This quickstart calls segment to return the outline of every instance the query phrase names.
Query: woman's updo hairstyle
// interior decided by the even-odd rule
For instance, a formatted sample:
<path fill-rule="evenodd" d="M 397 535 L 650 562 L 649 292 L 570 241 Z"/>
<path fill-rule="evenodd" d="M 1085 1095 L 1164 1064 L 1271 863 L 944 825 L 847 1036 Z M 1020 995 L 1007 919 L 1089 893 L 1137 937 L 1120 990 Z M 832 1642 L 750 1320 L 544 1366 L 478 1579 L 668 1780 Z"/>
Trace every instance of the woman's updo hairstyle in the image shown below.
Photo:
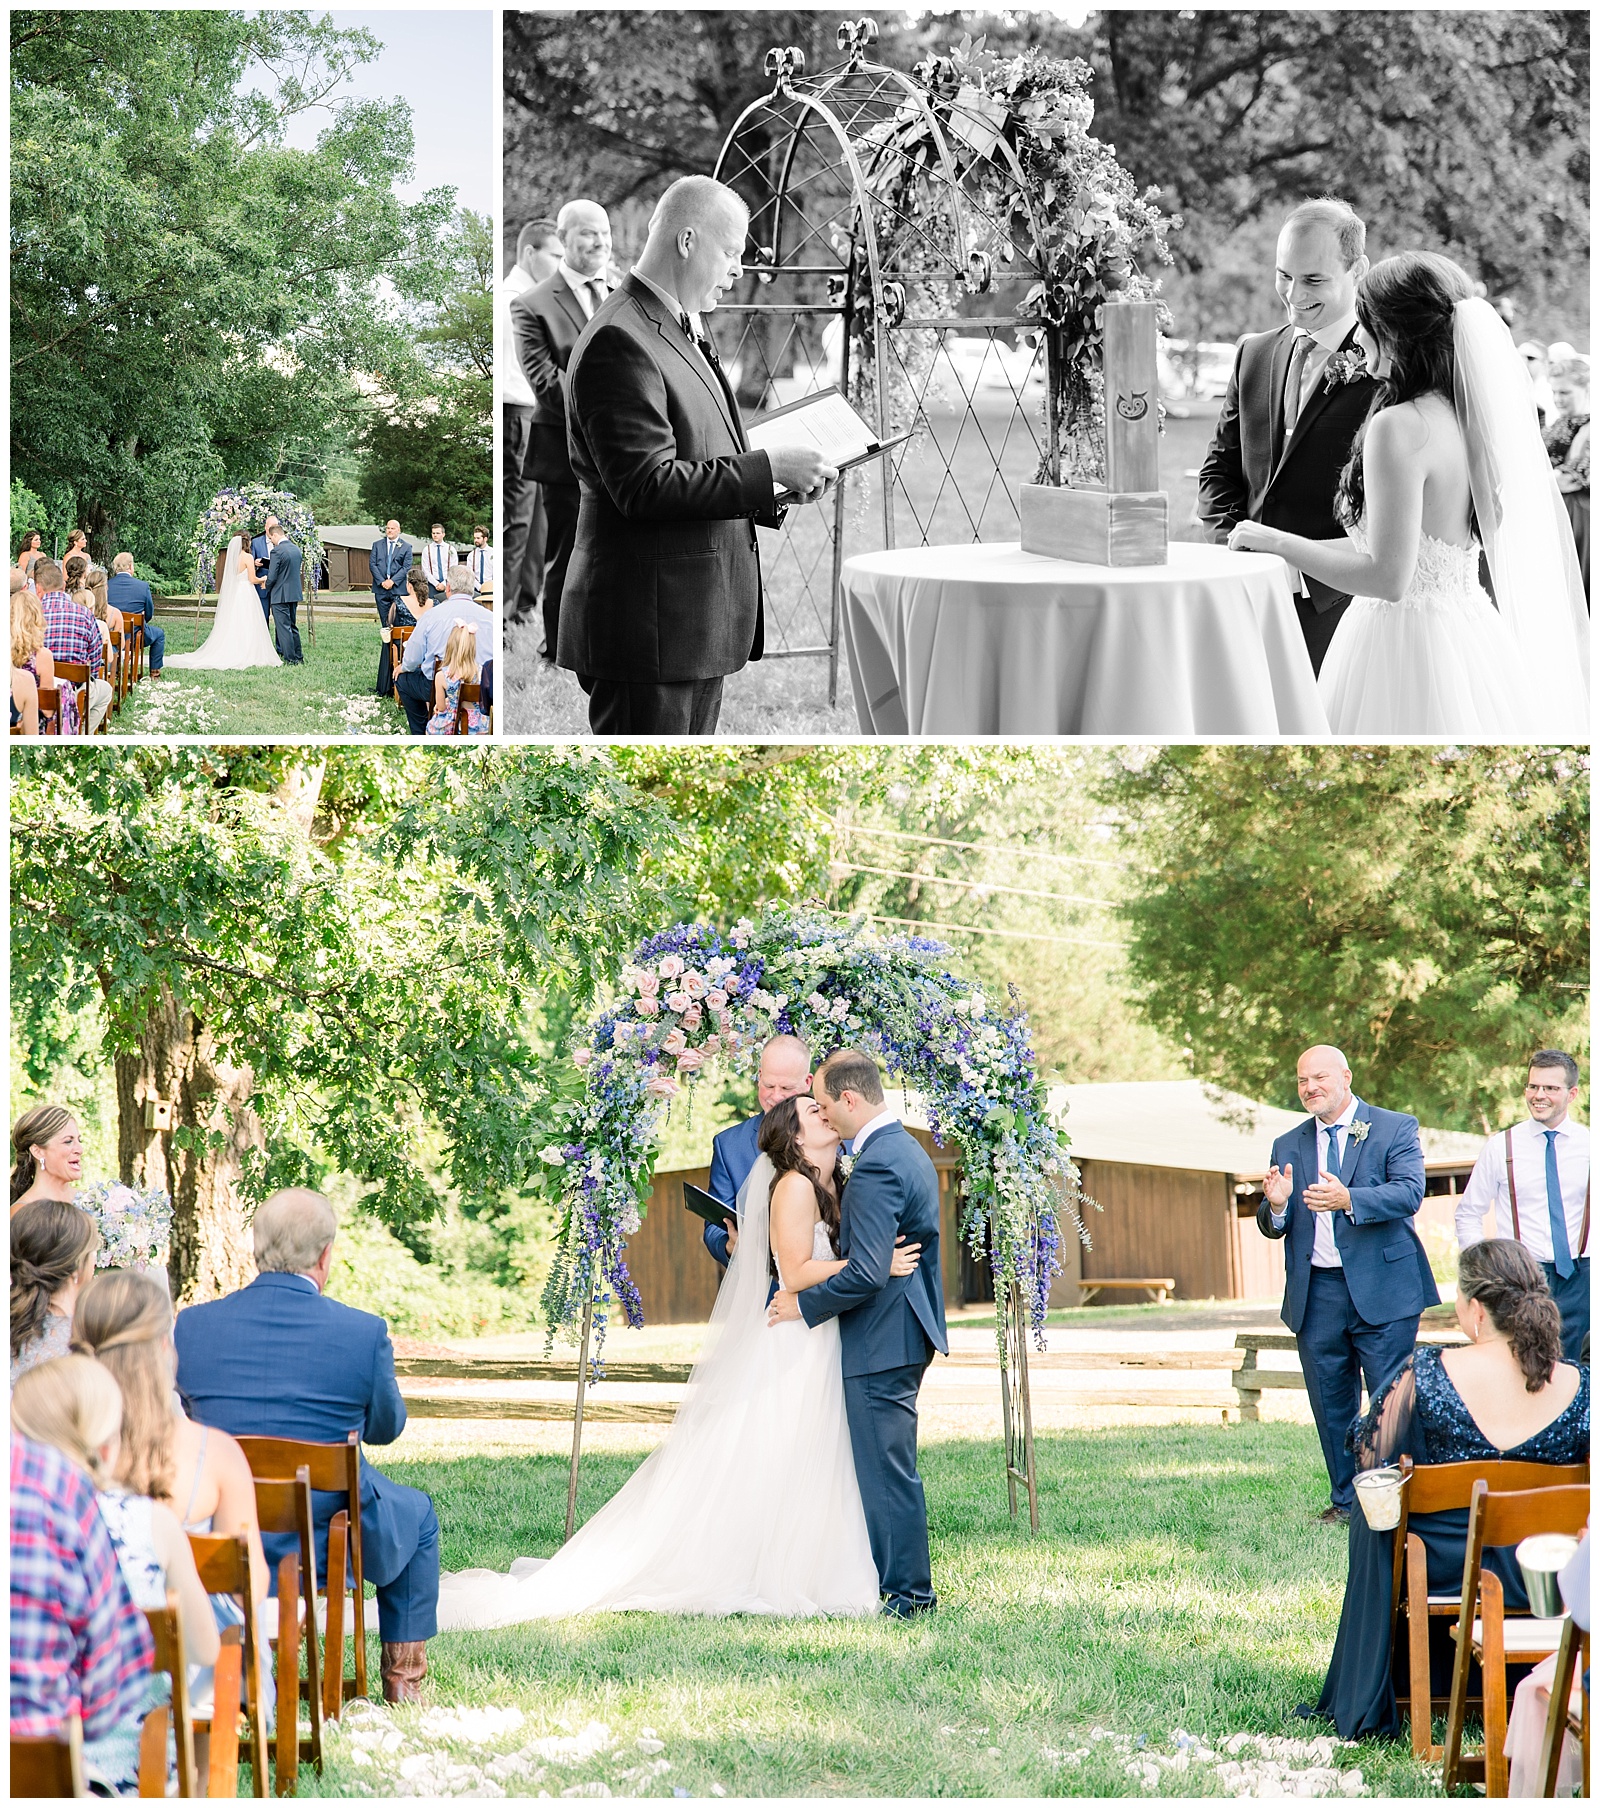
<path fill-rule="evenodd" d="M 37 1161 L 31 1152 L 32 1147 L 44 1147 L 73 1121 L 73 1114 L 62 1106 L 40 1105 L 23 1114 L 16 1122 L 13 1132 L 14 1165 L 12 1170 L 10 1200 L 13 1204 L 33 1183 L 39 1171 Z"/>
<path fill-rule="evenodd" d="M 12 1359 L 43 1329 L 52 1297 L 79 1273 L 99 1244 L 98 1228 L 90 1215 L 71 1203 L 49 1199 L 37 1199 L 20 1208 L 11 1220 L 10 1334 Z"/>
<path fill-rule="evenodd" d="M 1340 478 L 1335 501 L 1335 515 L 1347 527 L 1361 521 L 1365 511 L 1362 459 L 1367 428 L 1378 412 L 1433 392 L 1453 403 L 1455 367 L 1454 346 L 1455 306 L 1473 295 L 1473 287 L 1465 272 L 1450 259 L 1436 253 L 1404 252 L 1376 263 L 1357 287 L 1355 307 L 1358 321 L 1389 359 L 1390 371 L 1383 378 Z"/>
<path fill-rule="evenodd" d="M 1458 1292 L 1483 1306 L 1497 1331 L 1507 1340 L 1523 1372 L 1530 1394 L 1547 1385 L 1561 1356 L 1561 1318 L 1541 1268 L 1521 1244 L 1511 1239 L 1491 1238 L 1470 1246 L 1460 1254 L 1458 1265 Z"/>

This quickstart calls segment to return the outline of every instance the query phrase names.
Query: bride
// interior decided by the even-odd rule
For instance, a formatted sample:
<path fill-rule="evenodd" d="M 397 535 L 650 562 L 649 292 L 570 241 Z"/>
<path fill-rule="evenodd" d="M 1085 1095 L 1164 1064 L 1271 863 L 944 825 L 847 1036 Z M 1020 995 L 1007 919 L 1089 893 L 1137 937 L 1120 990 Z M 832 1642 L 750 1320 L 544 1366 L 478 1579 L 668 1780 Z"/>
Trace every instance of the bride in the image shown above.
<path fill-rule="evenodd" d="M 1334 735 L 1443 735 L 1475 740 L 1588 741 L 1588 611 L 1570 526 L 1543 447 L 1527 372 L 1505 325 L 1456 264 L 1437 254 L 1403 253 L 1375 265 L 1357 291 L 1358 338 L 1381 388 L 1340 480 L 1338 508 L 1349 538 L 1315 541 L 1247 521 L 1234 528 L 1229 546 L 1278 554 L 1295 567 L 1354 596 L 1332 639 L 1317 683 Z M 1478 581 L 1480 542 L 1494 589 L 1492 602 Z"/>
<path fill-rule="evenodd" d="M 741 1191 L 738 1242 L 714 1308 L 704 1349 L 669 1435 L 610 1501 L 549 1560 L 519 1559 L 508 1574 L 473 1569 L 440 1577 L 439 1629 L 486 1628 L 601 1609 L 703 1614 L 872 1615 L 880 1598 L 846 1422 L 837 1320 L 810 1329 L 800 1320 L 767 1327 L 771 1251 L 784 1288 L 804 1291 L 846 1267 L 833 1248 L 839 1220 L 837 1173 L 838 1139 L 809 1095 L 779 1102 L 762 1120 L 759 1161 Z M 909 1275 L 916 1267 L 919 1245 L 898 1248 L 890 1272 Z"/>
<path fill-rule="evenodd" d="M 238 669 L 281 664 L 255 586 L 255 562 L 239 535 L 230 540 L 224 562 L 224 570 L 211 631 L 199 648 L 187 654 L 166 655 L 165 666 L 207 669 Z"/>

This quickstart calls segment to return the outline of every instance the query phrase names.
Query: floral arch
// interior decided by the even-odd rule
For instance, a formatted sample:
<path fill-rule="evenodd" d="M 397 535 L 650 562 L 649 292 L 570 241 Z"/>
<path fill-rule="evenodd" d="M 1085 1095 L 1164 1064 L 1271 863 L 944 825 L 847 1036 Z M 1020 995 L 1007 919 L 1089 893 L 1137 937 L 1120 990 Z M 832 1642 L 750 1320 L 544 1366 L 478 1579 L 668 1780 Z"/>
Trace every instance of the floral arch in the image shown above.
<path fill-rule="evenodd" d="M 542 1298 L 551 1342 L 563 1330 L 579 1337 L 582 1350 L 572 1478 L 575 1484 L 592 1335 L 602 1347 L 608 1314 L 618 1306 L 630 1327 L 643 1324 L 641 1302 L 626 1265 L 626 1241 L 638 1229 L 665 1115 L 714 1062 L 751 1072 L 768 1037 L 781 1032 L 800 1036 L 817 1052 L 852 1043 L 876 1053 L 892 1079 L 921 1097 L 936 1142 L 954 1142 L 963 1156 L 958 1232 L 973 1255 L 993 1266 L 1012 1511 L 1020 1482 L 1038 1526 L 1026 1368 L 1028 1331 L 1041 1349 L 1051 1278 L 1058 1273 L 1062 1217 L 1087 1244 L 1081 1191 L 1064 1132 L 1051 1121 L 1024 1013 L 1013 1001 L 997 1007 L 976 982 L 954 970 L 948 946 L 916 935 L 880 935 L 861 917 L 842 920 L 816 906 L 769 908 L 757 923 L 744 918 L 725 936 L 706 924 L 680 924 L 649 938 L 619 970 L 616 1001 L 598 1015 L 572 1053 L 586 1083 L 559 1140 L 541 1152 L 561 1208 L 557 1255 Z"/>
<path fill-rule="evenodd" d="M 247 541 L 262 529 L 268 515 L 277 517 L 287 537 L 302 550 L 305 558 L 305 589 L 308 625 L 311 638 L 315 638 L 316 575 L 326 560 L 326 552 L 311 508 L 291 493 L 255 483 L 219 490 L 198 520 L 190 540 L 190 567 L 195 571 L 197 599 L 208 591 L 216 560 L 236 532 Z"/>

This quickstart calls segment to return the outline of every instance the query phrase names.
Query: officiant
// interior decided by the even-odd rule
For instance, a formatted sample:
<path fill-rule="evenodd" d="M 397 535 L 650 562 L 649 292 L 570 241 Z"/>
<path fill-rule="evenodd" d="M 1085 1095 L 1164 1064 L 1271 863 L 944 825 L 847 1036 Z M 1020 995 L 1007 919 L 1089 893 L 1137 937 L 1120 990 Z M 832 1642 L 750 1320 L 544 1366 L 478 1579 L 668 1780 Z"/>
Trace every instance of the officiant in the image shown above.
<path fill-rule="evenodd" d="M 808 1045 L 793 1035 L 776 1035 L 763 1048 L 757 1072 L 758 1113 L 714 1137 L 708 1190 L 712 1197 L 733 1206 L 759 1155 L 759 1129 L 766 1113 L 783 1100 L 809 1093 L 811 1086 L 811 1059 Z M 706 1248 L 724 1270 L 737 1245 L 737 1225 L 732 1217 L 722 1226 L 707 1224 L 702 1235 Z"/>
<path fill-rule="evenodd" d="M 557 664 L 576 673 L 590 701 L 590 723 L 595 734 L 711 734 L 717 725 L 724 679 L 763 652 L 762 586 L 755 525 L 779 526 L 785 511 L 774 500 L 781 487 L 809 501 L 821 499 L 836 471 L 811 447 L 750 448 L 734 395 L 703 319 L 741 278 L 749 211 L 735 191 L 707 176 L 688 176 L 669 186 L 652 215 L 645 250 L 619 288 L 598 308 L 574 347 L 567 371 L 567 447 L 580 492 L 576 540 L 562 595 Z"/>

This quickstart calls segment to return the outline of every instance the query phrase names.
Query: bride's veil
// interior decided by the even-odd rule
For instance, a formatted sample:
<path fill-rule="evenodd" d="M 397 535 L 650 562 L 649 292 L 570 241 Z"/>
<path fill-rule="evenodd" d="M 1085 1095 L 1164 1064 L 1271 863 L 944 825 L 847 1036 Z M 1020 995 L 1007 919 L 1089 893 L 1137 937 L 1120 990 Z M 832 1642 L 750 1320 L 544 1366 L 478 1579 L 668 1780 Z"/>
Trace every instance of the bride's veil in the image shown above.
<path fill-rule="evenodd" d="M 1506 325 L 1486 300 L 1472 298 L 1458 302 L 1454 310 L 1455 404 L 1467 451 L 1473 504 L 1499 610 L 1523 650 L 1542 701 L 1550 740 L 1586 741 L 1589 734 L 1589 616 L 1569 518 L 1541 436 L 1529 376 Z"/>
<path fill-rule="evenodd" d="M 248 583 L 239 568 L 240 555 L 244 544 L 242 536 L 235 535 L 230 541 L 224 557 L 224 571 L 219 589 L 218 616 L 222 615 L 224 606 L 240 602 L 239 590 Z M 251 595 L 254 599 L 254 586 L 250 585 Z"/>

